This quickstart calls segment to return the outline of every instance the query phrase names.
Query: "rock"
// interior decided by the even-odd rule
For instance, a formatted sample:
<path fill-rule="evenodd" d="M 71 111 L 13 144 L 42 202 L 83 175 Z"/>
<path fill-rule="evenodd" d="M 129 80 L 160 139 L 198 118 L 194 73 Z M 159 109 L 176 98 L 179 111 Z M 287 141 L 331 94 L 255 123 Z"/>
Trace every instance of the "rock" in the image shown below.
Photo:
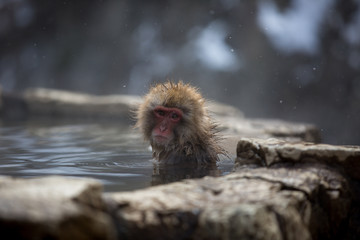
<path fill-rule="evenodd" d="M 221 177 L 210 177 L 173 183 L 130 192 L 101 194 L 101 185 L 94 180 L 59 177 L 46 177 L 30 179 L 19 179 L 7 177 L 0 177 L 0 230 L 4 239 L 145 239 L 217 239 L 337 239 L 349 229 L 345 227 L 351 210 L 351 189 L 347 178 L 333 168 L 322 165 L 315 166 L 305 164 L 290 168 L 266 168 L 246 169 Z"/>
<path fill-rule="evenodd" d="M 53 116 L 90 118 L 101 119 L 124 118 L 128 119 L 130 111 L 140 100 L 140 98 L 136 96 L 126 95 L 119 95 L 97 96 L 93 95 L 66 91 L 47 89 L 38 88 L 36 89 L 30 89 L 25 91 L 24 98 L 28 106 L 30 115 L 44 115 L 49 117 Z"/>
<path fill-rule="evenodd" d="M 317 144 L 306 142 L 290 142 L 277 139 L 260 139 L 242 138 L 237 145 L 237 153 L 236 166 L 239 167 L 252 163 L 256 165 L 272 166 L 277 164 L 286 163 L 291 164 L 308 162 L 313 163 L 321 163 L 330 166 L 336 166 L 341 168 L 351 177 L 360 180 L 360 146 L 337 146 L 325 144 Z"/>
<path fill-rule="evenodd" d="M 97 181 L 89 179 L 80 179 L 60 177 L 47 177 L 28 179 L 20 179 L 8 177 L 0 177 L 0 230 L 3 239 L 115 239 L 115 231 L 110 217 L 105 213 L 106 207 L 101 197 L 102 191 L 102 186 Z"/>
<path fill-rule="evenodd" d="M 217 116 L 216 121 L 220 123 L 220 131 L 223 136 L 226 136 L 221 143 L 223 147 L 230 155 L 235 157 L 237 145 L 240 136 L 244 138 L 262 138 L 260 139 L 276 138 L 284 140 L 288 142 L 292 142 L 307 141 L 317 143 L 321 141 L 320 132 L 314 125 L 301 123 L 292 123 L 280 120 L 250 119 L 241 117 L 227 116 Z"/>
<path fill-rule="evenodd" d="M 320 168 L 327 177 L 323 177 L 305 168 L 289 169 L 275 169 L 257 168 L 259 169 L 245 170 L 218 178 L 208 177 L 197 180 L 189 180 L 132 192 L 118 193 L 109 193 L 104 196 L 118 224 L 119 238 L 141 239 L 145 236 L 156 239 L 307 239 L 327 237 L 339 234 L 340 226 L 346 219 L 350 206 L 349 198 L 350 192 L 346 179 L 332 169 Z"/>
<path fill-rule="evenodd" d="M 217 117 L 234 117 L 238 119 L 240 118 L 244 118 L 244 114 L 240 110 L 233 106 L 229 105 L 214 101 L 210 101 L 206 103 L 207 105 L 207 107 L 211 115 L 212 115 L 216 118 Z"/>
<path fill-rule="evenodd" d="M 224 117 L 218 116 L 217 121 L 220 122 L 221 131 L 224 135 L 229 136 L 240 136 L 250 138 L 260 138 L 264 139 L 271 138 L 277 138 L 285 140 L 290 142 L 303 141 L 314 142 L 316 143 L 321 141 L 320 132 L 315 126 L 311 124 L 297 123 L 293 123 L 280 120 L 260 119 L 252 119 L 232 117 Z"/>
<path fill-rule="evenodd" d="M 25 90 L 24 99 L 28 105 L 30 114 L 39 115 L 44 115 L 88 117 L 90 116 L 99 118 L 110 117 L 114 118 L 125 117 L 129 117 L 129 112 L 134 109 L 141 102 L 141 98 L 139 96 L 127 95 L 117 95 L 99 96 L 81 93 L 59 90 L 39 88 Z M 231 116 L 242 117 L 243 113 L 234 107 L 216 102 L 209 102 L 208 105 L 209 110 L 215 115 L 224 116 Z"/>
<path fill-rule="evenodd" d="M 228 175 L 219 177 L 208 177 L 183 181 L 130 192 L 101 194 L 101 185 L 94 180 L 52 177 L 28 179 L 0 178 L 0 228 L 2 235 L 8 238 L 25 239 L 116 239 L 210 239 L 339 239 L 350 238 L 360 233 L 359 224 L 359 194 L 358 179 L 356 173 L 349 177 L 346 162 L 353 158 L 352 167 L 358 168 L 358 147 L 340 147 L 321 144 L 299 143 L 291 143 L 274 139 L 244 139 L 239 142 L 237 162 L 244 158 L 257 159 L 267 167 L 245 168 L 239 167 L 237 171 Z"/>
<path fill-rule="evenodd" d="M 234 168 L 242 171 L 251 168 L 257 168 L 266 166 L 271 169 L 283 168 L 289 170 L 296 168 L 308 169 L 306 170 L 312 173 L 329 183 L 333 190 L 326 190 L 327 195 L 332 199 L 341 196 L 344 198 L 343 202 L 348 201 L 348 204 L 337 205 L 330 202 L 322 203 L 332 207 L 328 212 L 332 212 L 330 218 L 332 223 L 326 222 L 324 218 L 319 221 L 326 223 L 326 229 L 334 225 L 347 230 L 342 230 L 342 236 L 337 238 L 346 239 L 352 239 L 360 234 L 360 186 L 359 182 L 360 178 L 360 146 L 338 146 L 323 144 L 317 144 L 305 142 L 288 142 L 277 139 L 253 139 L 243 138 L 238 142 L 236 163 Z M 343 175 L 347 183 L 347 188 L 351 188 L 350 195 L 344 193 L 343 184 L 340 184 L 339 179 L 336 175 Z M 337 220 L 347 218 L 346 223 L 337 222 Z M 338 239 L 330 234 L 325 238 L 332 239 Z M 324 229 L 323 226 L 316 226 L 317 229 Z M 340 212 L 345 215 L 348 213 L 347 217 L 341 216 Z M 321 191 L 329 188 L 325 187 L 320 188 Z M 350 205 L 350 210 L 344 210 L 349 208 L 345 205 Z M 307 187 L 312 185 L 306 182 Z"/>
<path fill-rule="evenodd" d="M 2 100 L 4 109 L 2 117 L 6 119 L 24 119 L 33 117 L 44 116 L 50 118 L 56 117 L 79 118 L 84 119 L 127 120 L 131 119 L 131 113 L 141 101 L 141 97 L 129 95 L 119 95 L 99 96 L 52 89 L 37 88 L 26 90 L 23 94 L 7 93 L 3 94 Z M 276 120 L 246 119 L 241 111 L 234 107 L 210 100 L 206 105 L 216 121 L 219 125 L 219 130 L 231 140 L 231 136 L 255 137 L 262 138 L 276 137 L 292 141 L 302 141 L 320 142 L 320 135 L 318 130 L 313 125 L 307 124 L 299 124 Z M 233 145 L 232 152 L 237 147 Z"/>

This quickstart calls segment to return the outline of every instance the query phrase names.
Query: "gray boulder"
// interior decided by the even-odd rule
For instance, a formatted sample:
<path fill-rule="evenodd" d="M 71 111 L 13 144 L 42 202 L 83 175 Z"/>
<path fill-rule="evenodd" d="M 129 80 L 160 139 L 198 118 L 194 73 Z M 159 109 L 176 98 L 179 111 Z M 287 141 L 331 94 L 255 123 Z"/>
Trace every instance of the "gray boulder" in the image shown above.
<path fill-rule="evenodd" d="M 100 183 L 94 180 L 89 179 L 85 179 L 58 177 L 47 177 L 28 179 L 23 179 L 7 177 L 0 177 L 0 230 L 2 239 L 79 239 L 83 240 L 92 239 L 115 239 L 115 233 L 114 226 L 109 215 L 105 213 L 106 207 L 101 197 L 102 191 L 102 187 Z"/>

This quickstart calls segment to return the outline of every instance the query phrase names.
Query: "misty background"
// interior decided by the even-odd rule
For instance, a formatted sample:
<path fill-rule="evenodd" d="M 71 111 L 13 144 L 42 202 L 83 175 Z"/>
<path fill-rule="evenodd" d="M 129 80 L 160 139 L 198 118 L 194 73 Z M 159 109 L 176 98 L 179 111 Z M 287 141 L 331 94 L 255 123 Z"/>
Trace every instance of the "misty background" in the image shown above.
<path fill-rule="evenodd" d="M 102 95 L 111 94 L 133 94 L 142 95 L 147 92 L 150 84 L 168 79 L 183 80 L 199 87 L 206 98 L 237 106 L 248 118 L 274 118 L 300 122 L 314 123 L 318 126 L 326 143 L 360 145 L 360 0 L 338 0 L 221 0 L 178 1 L 172 0 L 90 0 L 82 1 L 36 0 L 0 0 L 0 85 L 4 91 L 14 92 L 33 87 L 44 87 L 76 91 Z"/>

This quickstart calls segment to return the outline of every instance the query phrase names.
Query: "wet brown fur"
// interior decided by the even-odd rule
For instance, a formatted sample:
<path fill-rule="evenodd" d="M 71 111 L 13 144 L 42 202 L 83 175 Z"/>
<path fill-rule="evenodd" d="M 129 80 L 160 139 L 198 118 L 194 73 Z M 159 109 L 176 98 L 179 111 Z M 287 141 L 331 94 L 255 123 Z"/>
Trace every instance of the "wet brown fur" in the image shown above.
<path fill-rule="evenodd" d="M 179 83 L 168 82 L 154 86 L 144 98 L 144 102 L 139 106 L 136 112 L 136 118 L 137 122 L 135 126 L 140 129 L 146 140 L 150 141 L 153 151 L 153 157 L 163 163 L 179 163 L 183 162 L 204 164 L 211 163 L 215 163 L 218 159 L 218 154 L 225 154 L 224 150 L 218 145 L 218 140 L 216 126 L 209 116 L 205 105 L 205 101 L 197 89 L 180 81 Z M 175 139 L 165 146 L 160 146 L 151 140 L 151 134 L 156 122 L 153 111 L 156 106 L 162 106 L 172 108 L 179 108 L 184 112 L 183 117 L 178 125 L 174 130 Z"/>

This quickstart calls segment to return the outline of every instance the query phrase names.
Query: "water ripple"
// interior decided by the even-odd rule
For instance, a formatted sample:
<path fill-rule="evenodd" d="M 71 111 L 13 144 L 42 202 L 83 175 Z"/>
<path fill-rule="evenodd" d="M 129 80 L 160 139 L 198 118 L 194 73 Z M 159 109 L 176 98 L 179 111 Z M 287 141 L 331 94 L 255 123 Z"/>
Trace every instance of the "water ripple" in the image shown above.
<path fill-rule="evenodd" d="M 116 191 L 131 190 L 151 186 L 153 171 L 153 164 L 148 146 L 143 140 L 141 136 L 127 125 L 96 123 L 82 123 L 76 124 L 72 123 L 36 122 L 28 122 L 20 124 L 4 125 L 0 126 L 0 174 L 5 175 L 27 177 L 51 175 L 57 175 L 81 177 L 90 177 L 98 179 L 103 182 L 107 191 Z M 225 174 L 230 171 L 226 164 L 219 167 Z"/>

